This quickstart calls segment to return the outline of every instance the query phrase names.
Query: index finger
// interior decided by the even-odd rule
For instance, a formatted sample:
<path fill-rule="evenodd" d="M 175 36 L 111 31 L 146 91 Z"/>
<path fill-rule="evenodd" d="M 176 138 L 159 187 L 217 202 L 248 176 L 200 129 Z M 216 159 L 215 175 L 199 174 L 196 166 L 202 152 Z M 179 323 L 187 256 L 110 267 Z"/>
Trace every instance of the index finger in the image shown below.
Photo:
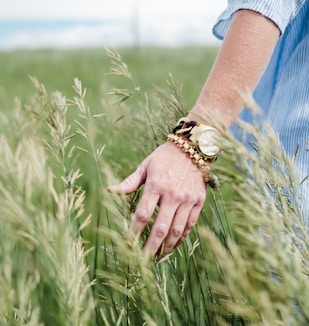
<path fill-rule="evenodd" d="M 134 219 L 131 225 L 130 229 L 134 234 L 139 236 L 143 231 L 145 227 L 150 221 L 156 207 L 158 203 L 160 198 L 160 194 L 152 191 L 148 191 L 146 186 L 145 186 L 143 194 L 134 214 Z"/>

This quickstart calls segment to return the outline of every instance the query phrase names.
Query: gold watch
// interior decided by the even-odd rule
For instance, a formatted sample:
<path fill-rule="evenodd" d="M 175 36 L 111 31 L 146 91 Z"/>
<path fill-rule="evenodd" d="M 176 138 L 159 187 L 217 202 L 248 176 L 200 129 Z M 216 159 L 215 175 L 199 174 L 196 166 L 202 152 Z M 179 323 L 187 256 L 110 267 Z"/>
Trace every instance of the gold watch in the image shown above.
<path fill-rule="evenodd" d="M 173 133 L 179 136 L 181 135 L 187 139 L 196 149 L 202 156 L 206 160 L 213 162 L 216 160 L 219 153 L 221 151 L 222 137 L 220 133 L 217 129 L 210 126 L 204 125 L 199 122 L 187 119 L 188 118 L 183 118 L 179 120 L 178 125 L 174 128 Z"/>

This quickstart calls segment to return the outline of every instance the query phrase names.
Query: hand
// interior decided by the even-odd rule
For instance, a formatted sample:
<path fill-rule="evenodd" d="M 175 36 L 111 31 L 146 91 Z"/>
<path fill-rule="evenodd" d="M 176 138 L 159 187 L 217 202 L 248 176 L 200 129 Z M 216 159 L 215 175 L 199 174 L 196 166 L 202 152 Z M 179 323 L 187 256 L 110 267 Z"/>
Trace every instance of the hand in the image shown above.
<path fill-rule="evenodd" d="M 169 253 L 185 239 L 196 223 L 206 197 L 206 187 L 203 181 L 202 174 L 186 153 L 185 153 L 175 144 L 168 142 L 159 147 L 146 158 L 139 166 L 136 171 L 126 178 L 123 182 L 118 185 L 108 187 L 108 192 L 115 192 L 119 194 L 129 194 L 135 191 L 143 184 L 145 185 L 143 193 L 134 215 L 134 219 L 131 226 L 131 230 L 135 234 L 139 236 L 149 221 L 150 221 L 156 207 L 159 206 L 159 210 L 149 236 L 143 249 L 145 253 L 152 255 L 159 255 L 160 248 L 162 248 L 161 258 Z"/>

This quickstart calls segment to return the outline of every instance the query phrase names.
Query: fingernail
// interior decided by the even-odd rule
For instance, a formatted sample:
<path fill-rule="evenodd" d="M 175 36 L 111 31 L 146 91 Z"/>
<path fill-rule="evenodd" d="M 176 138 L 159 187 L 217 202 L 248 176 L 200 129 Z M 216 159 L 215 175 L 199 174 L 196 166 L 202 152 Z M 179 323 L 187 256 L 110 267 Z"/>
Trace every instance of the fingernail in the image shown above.
<path fill-rule="evenodd" d="M 106 188 L 108 192 L 114 192 L 114 190 L 116 186 L 115 185 L 111 185 Z"/>
<path fill-rule="evenodd" d="M 112 185 L 107 187 L 107 191 L 111 193 L 124 194 L 124 191 L 120 189 L 121 188 L 117 185 Z"/>

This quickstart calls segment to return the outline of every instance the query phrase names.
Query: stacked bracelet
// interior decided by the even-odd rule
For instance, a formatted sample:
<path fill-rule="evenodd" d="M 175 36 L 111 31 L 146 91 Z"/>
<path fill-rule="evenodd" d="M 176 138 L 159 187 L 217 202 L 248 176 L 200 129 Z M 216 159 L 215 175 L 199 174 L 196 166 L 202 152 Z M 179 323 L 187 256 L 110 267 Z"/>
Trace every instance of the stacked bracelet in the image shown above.
<path fill-rule="evenodd" d="M 184 152 L 188 153 L 190 157 L 200 170 L 202 173 L 204 182 L 208 184 L 213 188 L 217 188 L 219 185 L 217 177 L 211 173 L 210 172 L 210 161 L 202 157 L 198 151 L 191 145 L 185 140 L 181 137 L 174 134 L 169 134 L 167 138 L 167 140 L 173 142 L 181 148 Z"/>

